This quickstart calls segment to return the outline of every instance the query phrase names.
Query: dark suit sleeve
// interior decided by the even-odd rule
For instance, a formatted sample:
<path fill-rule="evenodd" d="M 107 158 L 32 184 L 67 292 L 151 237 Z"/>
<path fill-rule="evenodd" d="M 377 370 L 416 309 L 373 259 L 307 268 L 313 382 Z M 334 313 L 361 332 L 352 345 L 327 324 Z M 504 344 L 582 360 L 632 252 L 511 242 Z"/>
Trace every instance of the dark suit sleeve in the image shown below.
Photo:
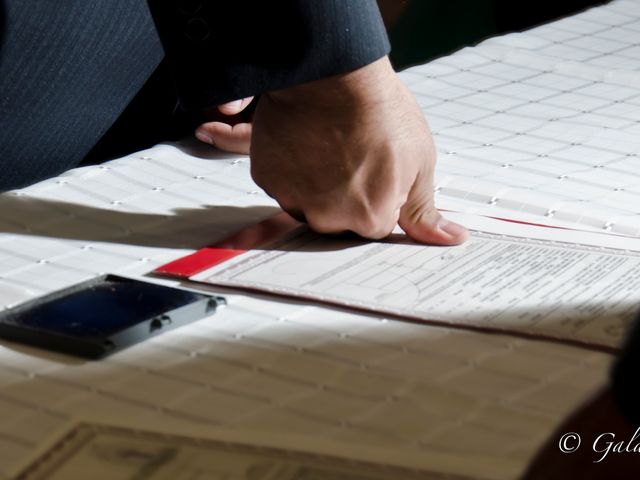
<path fill-rule="evenodd" d="M 350 71 L 373 62 L 388 53 L 389 45 L 384 27 L 375 0 L 173 0 L 149 0 L 149 5 L 167 55 L 174 68 L 177 86 L 183 107 L 187 109 L 201 108 Z"/>

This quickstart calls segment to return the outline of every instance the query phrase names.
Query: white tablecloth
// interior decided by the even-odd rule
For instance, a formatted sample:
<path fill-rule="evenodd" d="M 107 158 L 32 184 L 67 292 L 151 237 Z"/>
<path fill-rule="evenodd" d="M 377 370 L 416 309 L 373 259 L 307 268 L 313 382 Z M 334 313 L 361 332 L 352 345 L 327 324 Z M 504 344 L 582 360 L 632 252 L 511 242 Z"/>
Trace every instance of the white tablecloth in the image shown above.
<path fill-rule="evenodd" d="M 83 362 L 6 342 L 0 342 L 0 477 L 21 461 L 46 438 L 77 415 L 106 419 L 144 418 L 165 425 L 197 424 L 271 432 L 286 432 L 424 454 L 460 456 L 459 471 L 483 478 L 513 478 L 561 419 L 605 381 L 610 355 L 557 344 L 406 323 L 306 304 L 225 292 L 230 305 L 211 317 L 97 362 Z M 611 4 L 525 33 L 495 39 L 401 74 L 428 114 L 442 157 L 438 168 L 439 204 L 474 210 L 487 201 L 460 197 L 450 187 L 467 181 L 452 158 L 461 154 L 478 168 L 478 182 L 500 182 L 488 174 L 496 170 L 495 162 L 517 163 L 562 147 L 577 148 L 581 142 L 609 142 L 626 138 L 625 153 L 636 152 L 640 102 L 636 106 L 640 66 L 640 21 L 635 13 L 640 1 L 619 0 Z M 102 165 L 76 169 L 64 175 L 0 197 L 0 305 L 6 307 L 107 271 L 135 277 L 274 213 L 277 205 L 251 182 L 247 157 L 216 153 L 209 148 L 188 143 L 158 146 Z M 528 118 L 524 113 L 533 96 L 543 103 Z M 478 471 L 478 459 L 486 459 L 495 466 Z M 620 223 L 634 229 L 631 215 Z M 621 208 L 636 209 L 638 204 L 623 203 Z M 584 228 L 600 227 L 578 219 Z"/>

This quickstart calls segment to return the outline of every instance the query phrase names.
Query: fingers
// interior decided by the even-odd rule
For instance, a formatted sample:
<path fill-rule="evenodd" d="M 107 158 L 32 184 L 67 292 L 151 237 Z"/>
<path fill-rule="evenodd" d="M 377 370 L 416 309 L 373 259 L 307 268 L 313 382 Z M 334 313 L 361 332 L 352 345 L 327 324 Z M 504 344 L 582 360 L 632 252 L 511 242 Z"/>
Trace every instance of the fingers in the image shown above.
<path fill-rule="evenodd" d="M 307 210 L 291 207 L 285 209 L 288 213 L 299 221 L 307 223 L 316 232 L 326 234 L 334 234 L 349 231 L 353 232 L 364 238 L 375 240 L 386 238 L 391 234 L 397 224 L 415 241 L 426 244 L 435 245 L 457 245 L 466 241 L 468 237 L 468 232 L 466 228 L 456 223 L 447 220 L 433 207 L 433 199 L 417 193 L 410 197 L 404 206 L 385 218 L 373 216 L 365 219 L 346 215 L 344 211 L 337 211 L 333 209 L 317 209 Z"/>
<path fill-rule="evenodd" d="M 194 133 L 199 140 L 217 147 L 223 150 L 235 153 L 249 154 L 251 141 L 252 125 L 249 123 L 239 123 L 233 126 L 220 122 L 211 122 L 200 125 Z"/>
<path fill-rule="evenodd" d="M 271 193 L 283 209 L 299 221 L 308 223 L 311 229 L 321 234 L 335 234 L 351 231 L 364 238 L 377 240 L 389 237 L 398 223 L 410 238 L 417 242 L 434 245 L 457 245 L 467 240 L 468 232 L 465 227 L 447 220 L 440 215 L 434 204 L 432 182 L 424 180 L 424 176 L 419 175 L 407 197 L 394 200 L 399 207 L 393 208 L 394 199 L 387 195 L 373 204 L 359 195 L 348 198 L 341 197 L 332 199 L 324 198 L 320 201 L 310 202 L 309 198 L 297 198 L 285 190 L 276 191 Z"/>
<path fill-rule="evenodd" d="M 344 204 L 333 203 L 329 205 L 316 205 L 302 209 L 292 207 L 286 208 L 287 212 L 295 214 L 294 218 L 305 221 L 315 232 L 329 234 L 337 234 L 349 231 L 367 239 L 378 240 L 388 237 L 392 233 L 398 222 L 399 210 L 389 212 L 382 209 L 376 212 L 368 210 L 366 205 L 361 204 L 354 199 L 350 208 Z"/>
<path fill-rule="evenodd" d="M 246 97 L 246 98 L 235 100 L 218 106 L 218 110 L 222 113 L 226 115 L 235 115 L 241 112 L 250 104 L 254 97 Z"/>
<path fill-rule="evenodd" d="M 249 154 L 251 140 L 252 126 L 250 123 L 241 123 L 213 121 L 200 125 L 195 132 L 195 136 L 200 140 L 215 146 L 223 150 L 234 153 Z M 248 97 L 228 102 L 217 107 L 220 112 L 225 115 L 232 116 L 236 115 L 243 111 L 252 101 L 254 97 Z"/>
<path fill-rule="evenodd" d="M 466 228 L 456 223 L 449 221 L 442 217 L 435 207 L 433 195 L 432 182 L 424 180 L 423 176 L 419 175 L 410 192 L 407 201 L 400 210 L 399 223 L 400 227 L 414 240 L 421 243 L 437 245 L 455 245 L 463 243 L 468 237 L 468 232 Z"/>
<path fill-rule="evenodd" d="M 389 211 L 389 208 L 382 208 L 375 212 L 370 212 L 350 218 L 345 219 L 345 224 L 349 225 L 348 229 L 365 238 L 375 240 L 379 240 L 388 237 L 395 228 L 398 223 L 399 215 L 399 209 Z"/>

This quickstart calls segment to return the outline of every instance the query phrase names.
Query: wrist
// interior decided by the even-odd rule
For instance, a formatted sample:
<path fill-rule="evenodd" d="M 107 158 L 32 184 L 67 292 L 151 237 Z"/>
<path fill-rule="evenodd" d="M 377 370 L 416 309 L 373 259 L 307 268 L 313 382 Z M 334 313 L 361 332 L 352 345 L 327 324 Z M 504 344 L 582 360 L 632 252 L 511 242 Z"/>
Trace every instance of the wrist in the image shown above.
<path fill-rule="evenodd" d="M 386 56 L 372 63 L 353 71 L 271 92 L 265 93 L 271 100 L 285 105 L 290 104 L 296 108 L 307 107 L 327 109 L 361 108 L 382 102 L 391 95 L 394 89 L 389 86 L 395 86 L 397 78 L 388 58 Z"/>

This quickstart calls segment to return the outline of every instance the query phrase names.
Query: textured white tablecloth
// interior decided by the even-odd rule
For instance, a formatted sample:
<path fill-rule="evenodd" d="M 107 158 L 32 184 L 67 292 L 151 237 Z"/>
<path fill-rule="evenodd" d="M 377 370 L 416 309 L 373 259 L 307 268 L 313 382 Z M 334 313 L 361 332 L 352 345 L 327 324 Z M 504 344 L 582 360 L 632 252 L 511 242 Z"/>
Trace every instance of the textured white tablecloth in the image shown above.
<path fill-rule="evenodd" d="M 81 362 L 4 342 L 0 343 L 0 476 L 6 473 L 74 415 L 126 419 L 144 418 L 166 424 L 194 424 L 308 435 L 438 455 L 461 455 L 460 470 L 484 478 L 513 478 L 561 418 L 605 381 L 610 355 L 559 345 L 399 322 L 304 304 L 228 293 L 229 306 L 212 317 L 157 338 L 99 362 Z M 619 0 L 611 4 L 525 33 L 503 36 L 401 74 L 429 116 L 441 154 L 437 177 L 439 206 L 512 215 L 516 211 L 555 220 L 547 211 L 513 207 L 531 185 L 515 185 L 523 173 L 498 176 L 494 173 L 530 166 L 542 193 L 562 195 L 565 189 L 545 189 L 558 166 L 577 160 L 585 150 L 602 152 L 601 158 L 586 157 L 576 189 L 582 188 L 594 214 L 556 220 L 591 229 L 605 228 L 636 234 L 637 184 L 616 191 L 621 175 L 635 168 L 640 118 L 640 23 L 636 0 Z M 276 205 L 250 180 L 247 157 L 221 154 L 190 142 L 176 145 L 161 145 L 100 166 L 82 168 L 22 190 L 0 195 L 0 305 L 6 307 L 107 271 L 134 277 L 276 212 Z M 611 169 L 611 192 L 600 195 L 602 180 L 593 186 L 591 161 Z M 552 209 L 572 212 L 576 202 L 559 199 Z M 474 467 L 477 459 L 490 460 L 485 472 Z M 494 202 L 496 184 L 505 187 Z M 475 165 L 477 176 L 469 175 L 468 165 Z M 621 210 L 613 221 L 611 209 Z"/>

